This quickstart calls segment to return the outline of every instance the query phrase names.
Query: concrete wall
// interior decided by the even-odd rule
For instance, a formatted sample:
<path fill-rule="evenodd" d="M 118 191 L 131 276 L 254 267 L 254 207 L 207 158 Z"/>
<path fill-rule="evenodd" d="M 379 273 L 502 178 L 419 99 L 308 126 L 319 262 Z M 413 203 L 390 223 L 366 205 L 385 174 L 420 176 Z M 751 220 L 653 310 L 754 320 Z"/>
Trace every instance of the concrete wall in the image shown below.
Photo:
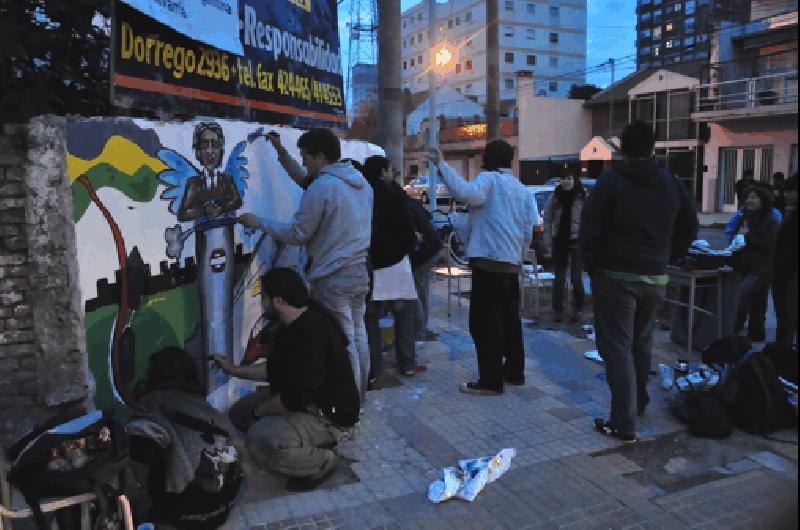
<path fill-rule="evenodd" d="M 527 92 L 518 96 L 519 116 L 519 137 L 518 158 L 523 160 L 529 158 L 577 153 L 592 137 L 592 123 L 590 111 L 583 107 L 583 100 L 577 100 L 537 97 Z"/>
<path fill-rule="evenodd" d="M 790 144 L 798 144 L 798 130 L 793 118 L 764 118 L 762 119 L 752 119 L 745 122 L 711 123 L 709 140 L 705 146 L 704 162 L 707 168 L 702 177 L 703 197 L 701 208 L 703 212 L 713 212 L 716 208 L 717 187 L 719 174 L 719 150 L 723 147 L 746 147 L 769 146 L 774 147 L 773 160 L 773 172 L 783 172 L 788 178 L 789 174 L 789 166 Z"/>
<path fill-rule="evenodd" d="M 90 392 L 87 377 L 87 363 L 77 270 L 72 199 L 66 179 L 65 119 L 53 117 L 41 117 L 32 120 L 27 127 L 6 125 L 0 133 L 0 445 L 5 445 L 48 417 L 72 410 L 85 410 Z"/>

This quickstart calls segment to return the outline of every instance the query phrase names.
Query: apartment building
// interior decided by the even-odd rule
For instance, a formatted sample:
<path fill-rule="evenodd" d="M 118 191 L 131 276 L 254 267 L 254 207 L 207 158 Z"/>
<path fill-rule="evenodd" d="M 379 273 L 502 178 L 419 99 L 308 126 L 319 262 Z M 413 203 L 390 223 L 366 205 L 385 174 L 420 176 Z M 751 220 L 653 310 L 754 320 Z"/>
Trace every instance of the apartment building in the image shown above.
<path fill-rule="evenodd" d="M 587 0 L 498 0 L 499 30 L 500 101 L 516 99 L 516 72 L 523 70 L 534 72 L 535 92 L 542 96 L 567 97 L 571 84 L 585 84 Z M 436 42 L 444 38 L 460 52 L 454 71 L 445 75 L 442 83 L 483 106 L 486 96 L 486 0 L 451 0 L 446 3 L 437 3 Z M 428 1 L 424 0 L 402 13 L 402 86 L 413 94 L 428 90 L 429 51 L 431 44 L 428 34 Z"/>

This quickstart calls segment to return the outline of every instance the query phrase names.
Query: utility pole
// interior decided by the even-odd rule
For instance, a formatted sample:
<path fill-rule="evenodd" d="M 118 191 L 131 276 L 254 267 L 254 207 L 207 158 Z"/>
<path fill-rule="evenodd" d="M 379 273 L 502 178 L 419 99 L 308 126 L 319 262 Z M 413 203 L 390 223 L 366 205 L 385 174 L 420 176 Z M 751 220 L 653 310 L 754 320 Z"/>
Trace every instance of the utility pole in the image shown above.
<path fill-rule="evenodd" d="M 498 8 L 498 0 L 486 0 L 486 63 L 487 67 L 486 76 L 486 105 L 485 110 L 487 121 L 487 141 L 500 138 L 499 123 L 499 33 Z"/>
<path fill-rule="evenodd" d="M 404 184 L 403 134 L 402 124 L 403 118 L 401 79 L 401 11 L 400 0 L 383 0 L 378 3 L 378 47 L 380 60 L 378 66 L 378 140 L 395 170 L 399 171 L 399 185 Z"/>
<path fill-rule="evenodd" d="M 438 126 L 436 88 L 437 81 L 436 74 L 431 61 L 428 74 L 429 88 L 429 95 L 428 99 L 429 109 L 429 146 L 432 150 L 438 147 Z M 438 42 L 436 6 L 436 0 L 428 0 L 428 19 L 429 23 L 428 34 L 428 45 L 432 50 Z M 428 173 L 428 194 L 430 201 L 430 211 L 433 212 L 437 206 L 436 193 L 437 171 L 435 164 L 429 164 Z"/>
<path fill-rule="evenodd" d="M 609 58 L 608 63 L 611 68 L 611 80 L 609 96 L 610 96 L 609 113 L 609 125 L 608 138 L 610 143 L 613 132 L 613 123 L 614 101 L 613 87 L 615 80 L 615 62 L 614 58 Z"/>

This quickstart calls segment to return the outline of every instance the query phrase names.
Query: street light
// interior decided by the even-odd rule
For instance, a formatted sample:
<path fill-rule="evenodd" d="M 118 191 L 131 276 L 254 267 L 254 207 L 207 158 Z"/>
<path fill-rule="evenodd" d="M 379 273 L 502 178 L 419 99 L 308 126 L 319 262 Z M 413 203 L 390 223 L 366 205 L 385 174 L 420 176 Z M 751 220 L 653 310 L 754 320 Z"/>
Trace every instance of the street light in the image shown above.
<path fill-rule="evenodd" d="M 430 50 L 430 63 L 432 66 L 433 71 L 439 74 L 444 74 L 454 69 L 455 65 L 458 61 L 458 48 L 455 48 L 449 45 L 448 41 L 445 39 L 439 43 Z"/>
<path fill-rule="evenodd" d="M 429 121 L 429 148 L 438 148 L 438 127 L 436 107 L 436 74 L 444 74 L 454 69 L 455 65 L 458 61 L 458 48 L 450 45 L 447 39 L 443 39 L 431 48 L 429 52 Z M 435 166 L 430 163 L 428 173 L 428 194 L 430 201 L 430 209 L 432 213 L 437 205 L 436 191 L 437 183 Z M 435 0 L 430 0 L 429 9 L 429 34 L 433 37 L 435 33 Z"/>

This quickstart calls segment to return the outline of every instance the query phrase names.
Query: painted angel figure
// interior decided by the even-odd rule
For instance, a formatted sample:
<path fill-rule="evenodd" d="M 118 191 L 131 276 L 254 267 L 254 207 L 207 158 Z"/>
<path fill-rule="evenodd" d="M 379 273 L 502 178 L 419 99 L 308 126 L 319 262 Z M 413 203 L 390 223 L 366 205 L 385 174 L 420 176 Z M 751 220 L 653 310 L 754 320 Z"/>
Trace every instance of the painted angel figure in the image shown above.
<path fill-rule="evenodd" d="M 182 155 L 171 149 L 161 149 L 157 154 L 159 159 L 171 168 L 160 173 L 158 178 L 167 185 L 167 189 L 160 195 L 163 200 L 170 200 L 169 211 L 176 215 L 180 222 L 194 221 L 198 223 L 216 219 L 231 213 L 241 207 L 247 185 L 246 180 L 249 176 L 246 168 L 247 160 L 242 154 L 246 146 L 246 141 L 239 142 L 233 149 L 227 161 L 224 171 L 219 171 L 224 153 L 224 137 L 222 129 L 216 122 L 201 122 L 195 127 L 192 144 L 197 159 L 202 167 L 202 171 L 198 169 Z"/>

